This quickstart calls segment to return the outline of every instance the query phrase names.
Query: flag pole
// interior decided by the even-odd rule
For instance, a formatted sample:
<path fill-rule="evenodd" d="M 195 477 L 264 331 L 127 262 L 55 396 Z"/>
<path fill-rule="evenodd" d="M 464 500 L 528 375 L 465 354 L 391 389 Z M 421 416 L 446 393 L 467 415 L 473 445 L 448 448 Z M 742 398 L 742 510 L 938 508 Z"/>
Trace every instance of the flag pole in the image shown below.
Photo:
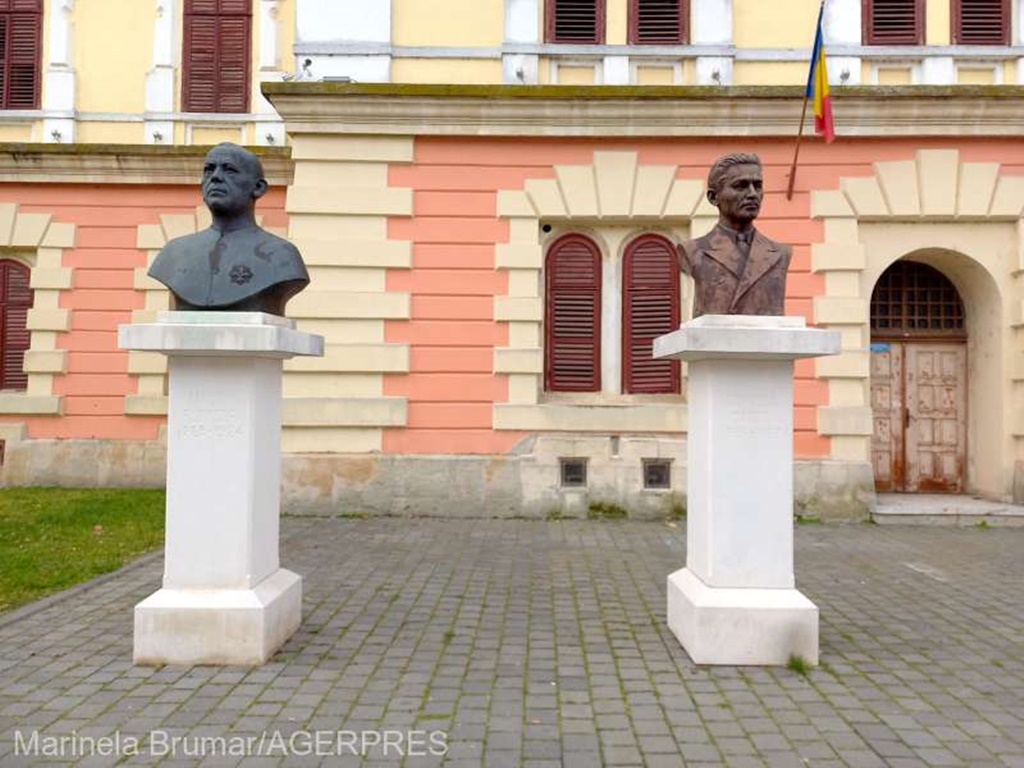
<path fill-rule="evenodd" d="M 805 93 L 794 151 L 794 154 L 790 170 L 787 191 L 787 200 L 792 200 L 794 191 L 796 173 L 799 154 L 804 128 L 807 108 L 810 97 L 809 93 L 805 89 Z M 817 29 L 821 24 L 826 0 L 821 0 L 819 11 L 818 26 L 816 26 L 815 34 L 817 38 Z M 812 48 L 812 67 L 814 63 L 813 60 L 813 45 Z"/>
<path fill-rule="evenodd" d="M 794 191 L 795 179 L 796 171 L 806 115 L 809 97 L 805 94 L 794 152 L 792 163 L 790 170 L 787 191 L 787 200 L 792 200 Z"/>

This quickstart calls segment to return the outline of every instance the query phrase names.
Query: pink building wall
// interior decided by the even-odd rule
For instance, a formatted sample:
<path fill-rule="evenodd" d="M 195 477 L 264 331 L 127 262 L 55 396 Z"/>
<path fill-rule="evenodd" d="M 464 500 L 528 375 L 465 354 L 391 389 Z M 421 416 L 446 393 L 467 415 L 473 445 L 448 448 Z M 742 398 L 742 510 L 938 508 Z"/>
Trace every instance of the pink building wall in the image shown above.
<path fill-rule="evenodd" d="M 198 187 L 41 184 L 1 184 L 0 203 L 18 203 L 20 212 L 50 214 L 55 222 L 71 223 L 76 226 L 75 246 L 63 250 L 63 266 L 72 270 L 72 290 L 61 292 L 59 306 L 70 311 L 70 332 L 58 334 L 57 347 L 67 351 L 67 373 L 55 376 L 53 394 L 63 396 L 61 416 L 0 415 L 0 421 L 25 423 L 28 438 L 155 440 L 163 417 L 124 416 L 125 396 L 137 393 L 137 380 L 128 374 L 128 353 L 117 348 L 117 325 L 131 322 L 132 311 L 144 308 L 144 293 L 134 288 L 134 271 L 147 265 L 147 252 L 137 247 L 138 227 L 142 224 L 157 224 L 162 214 L 191 214 L 202 204 Z M 259 209 L 267 226 L 286 227 L 284 210 L 285 190 L 273 190 L 261 202 Z"/>
<path fill-rule="evenodd" d="M 764 162 L 767 192 L 759 227 L 769 237 L 794 245 L 794 256 L 787 286 L 786 313 L 802 315 L 813 324 L 813 297 L 824 294 L 824 278 L 811 272 L 811 245 L 824 240 L 823 223 L 810 218 L 811 190 L 837 190 L 841 177 L 872 176 L 874 162 L 911 159 L 920 148 L 958 148 L 962 162 L 1000 162 L 1003 174 L 1024 174 L 1024 160 L 1013 140 L 841 139 L 829 147 L 811 139 L 803 146 L 794 199 L 786 200 L 784 192 L 793 149 L 792 142 L 776 140 L 550 140 L 417 138 L 413 162 L 390 167 L 389 185 L 414 190 L 414 216 L 390 219 L 388 238 L 413 243 L 413 268 L 388 270 L 387 290 L 411 294 L 411 319 L 385 321 L 385 341 L 410 346 L 410 373 L 384 375 L 384 395 L 409 398 L 407 427 L 385 429 L 383 448 L 386 454 L 504 454 L 526 435 L 492 429 L 492 405 L 508 401 L 508 376 L 494 373 L 494 348 L 508 346 L 507 324 L 494 319 L 494 297 L 508 293 L 508 274 L 495 268 L 496 244 L 509 241 L 509 225 L 496 211 L 499 190 L 521 190 L 528 179 L 554 178 L 554 165 L 592 165 L 595 151 L 637 151 L 639 164 L 678 165 L 678 178 L 703 180 L 714 158 L 731 151 L 754 151 Z M 63 416 L 0 415 L 0 421 L 26 423 L 29 438 L 155 440 L 163 418 L 124 415 L 125 396 L 136 392 L 136 380 L 127 373 L 128 354 L 116 347 L 117 325 L 130 322 L 132 311 L 143 308 L 144 294 L 133 287 L 134 271 L 146 265 L 147 253 L 137 247 L 138 225 L 158 223 L 161 214 L 189 214 L 201 204 L 197 188 L 189 186 L 70 185 L 56 184 L 0 184 L 0 202 L 18 203 L 21 211 L 45 213 L 76 226 L 75 248 L 64 249 L 64 266 L 73 270 L 73 290 L 61 292 L 60 306 L 71 311 L 71 331 L 59 335 L 58 348 L 68 350 L 67 372 L 55 377 L 53 394 L 63 396 Z M 830 440 L 817 434 L 816 407 L 828 403 L 827 384 L 813 378 L 812 361 L 797 364 L 794 449 L 799 458 L 827 457 Z M 286 228 L 285 189 L 275 188 L 261 201 L 259 210 L 267 226 Z"/>

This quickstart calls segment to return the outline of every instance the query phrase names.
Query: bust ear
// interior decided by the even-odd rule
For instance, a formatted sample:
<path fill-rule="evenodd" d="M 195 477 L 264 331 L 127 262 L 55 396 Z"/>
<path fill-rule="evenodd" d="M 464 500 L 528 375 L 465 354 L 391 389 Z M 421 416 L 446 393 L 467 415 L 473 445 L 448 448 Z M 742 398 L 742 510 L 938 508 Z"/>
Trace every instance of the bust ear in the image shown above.
<path fill-rule="evenodd" d="M 709 203 L 717 208 L 717 197 L 715 189 L 708 189 L 706 195 L 707 199 Z"/>
<path fill-rule="evenodd" d="M 268 182 L 264 179 L 259 179 L 256 184 L 253 191 L 252 196 L 254 200 L 258 199 L 265 195 L 269 188 Z"/>

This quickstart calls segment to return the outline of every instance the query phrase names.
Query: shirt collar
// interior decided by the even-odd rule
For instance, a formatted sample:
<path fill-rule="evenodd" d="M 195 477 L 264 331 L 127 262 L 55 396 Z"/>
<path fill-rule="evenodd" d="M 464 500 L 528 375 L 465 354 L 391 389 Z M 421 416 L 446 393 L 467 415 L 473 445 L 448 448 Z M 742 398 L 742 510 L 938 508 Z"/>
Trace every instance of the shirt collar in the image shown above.
<path fill-rule="evenodd" d="M 715 226 L 724 234 L 731 239 L 734 244 L 739 245 L 739 241 L 738 239 L 741 233 L 720 222 Z M 752 244 L 753 240 L 756 235 L 756 229 L 752 227 L 742 234 L 749 236 L 748 244 Z"/>

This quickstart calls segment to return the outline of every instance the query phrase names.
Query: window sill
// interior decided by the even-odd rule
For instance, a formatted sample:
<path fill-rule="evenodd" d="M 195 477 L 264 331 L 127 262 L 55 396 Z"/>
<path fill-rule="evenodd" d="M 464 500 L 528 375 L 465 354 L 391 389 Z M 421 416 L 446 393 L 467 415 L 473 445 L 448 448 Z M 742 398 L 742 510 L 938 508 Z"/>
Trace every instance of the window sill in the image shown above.
<path fill-rule="evenodd" d="M 681 434 L 687 432 L 687 411 L 680 396 L 661 396 L 675 399 L 640 402 L 597 402 L 589 403 L 571 402 L 549 402 L 538 404 L 494 404 L 492 414 L 493 429 L 500 430 L 551 432 L 645 433 Z"/>

